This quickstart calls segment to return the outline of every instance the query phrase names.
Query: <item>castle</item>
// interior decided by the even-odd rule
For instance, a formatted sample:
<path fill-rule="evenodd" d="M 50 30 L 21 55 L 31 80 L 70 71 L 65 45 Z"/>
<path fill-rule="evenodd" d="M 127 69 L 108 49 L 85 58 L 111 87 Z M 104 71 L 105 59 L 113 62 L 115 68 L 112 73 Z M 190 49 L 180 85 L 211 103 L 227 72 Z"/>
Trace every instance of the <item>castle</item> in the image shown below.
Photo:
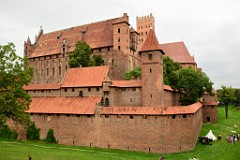
<path fill-rule="evenodd" d="M 105 148 L 110 148 L 139 151 L 161 153 L 169 153 L 186 151 L 194 149 L 201 128 L 202 122 L 208 122 L 217 123 L 217 109 L 216 97 L 212 97 L 207 94 L 203 96 L 202 101 L 188 106 L 180 106 L 179 101 L 179 94 L 169 86 L 163 84 L 163 57 L 168 56 L 175 61 L 179 62 L 182 67 L 191 67 L 197 70 L 197 65 L 194 59 L 189 53 L 183 42 L 178 42 L 163 44 L 159 44 L 155 32 L 155 21 L 152 14 L 142 17 L 136 17 L 136 30 L 130 27 L 128 14 L 124 13 L 121 17 L 93 23 L 78 26 L 44 34 L 42 28 L 38 34 L 34 43 L 31 42 L 29 38 L 24 43 L 24 56 L 28 57 L 29 63 L 34 69 L 34 76 L 32 82 L 23 88 L 32 96 L 32 102 L 28 111 L 36 125 L 40 129 L 40 137 L 45 138 L 49 129 L 53 129 L 57 141 L 61 144 L 76 145 Z M 92 49 L 92 55 L 101 55 L 104 60 L 104 66 L 92 67 L 69 68 L 68 61 L 68 54 L 74 50 L 77 41 L 84 41 L 88 43 Z M 123 72 L 135 67 L 140 65 L 142 69 L 142 75 L 141 80 L 123 80 Z M 25 137 L 24 132 L 20 132 L 20 137 Z"/>

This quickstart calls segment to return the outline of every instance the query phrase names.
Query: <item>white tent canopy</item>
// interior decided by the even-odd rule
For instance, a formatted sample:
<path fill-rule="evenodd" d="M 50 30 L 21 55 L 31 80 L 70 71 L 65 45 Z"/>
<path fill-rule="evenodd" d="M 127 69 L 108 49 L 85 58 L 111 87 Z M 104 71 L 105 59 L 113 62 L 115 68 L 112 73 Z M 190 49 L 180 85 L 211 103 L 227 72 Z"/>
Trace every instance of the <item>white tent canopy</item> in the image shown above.
<path fill-rule="evenodd" d="M 206 136 L 208 138 L 214 141 L 218 140 L 217 139 L 213 133 L 212 134 L 212 130 L 210 130 Z"/>

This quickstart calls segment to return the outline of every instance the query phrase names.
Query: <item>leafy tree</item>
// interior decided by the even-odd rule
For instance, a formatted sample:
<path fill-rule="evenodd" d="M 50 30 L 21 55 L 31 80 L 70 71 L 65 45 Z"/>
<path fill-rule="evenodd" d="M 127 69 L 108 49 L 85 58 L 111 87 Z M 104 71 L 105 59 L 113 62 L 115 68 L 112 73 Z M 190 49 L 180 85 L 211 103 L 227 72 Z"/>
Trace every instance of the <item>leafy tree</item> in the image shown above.
<path fill-rule="evenodd" d="M 91 59 L 94 63 L 95 64 L 91 66 L 99 66 L 103 65 L 103 61 L 104 62 L 101 55 L 93 55 Z"/>
<path fill-rule="evenodd" d="M 235 103 L 238 107 L 240 104 L 240 89 L 235 89 Z"/>
<path fill-rule="evenodd" d="M 7 139 L 16 140 L 18 136 L 17 132 L 15 130 L 11 130 L 8 125 L 4 125 L 0 130 L 0 138 L 5 139 Z"/>
<path fill-rule="evenodd" d="M 71 53 L 69 55 L 69 64 L 70 68 L 74 68 L 82 66 L 82 67 L 86 67 L 90 65 L 90 55 L 92 51 L 89 45 L 84 41 L 78 41 L 75 46 L 75 50 Z"/>
<path fill-rule="evenodd" d="M 180 103 L 183 105 L 189 105 L 194 103 L 198 101 L 202 96 L 204 92 L 208 92 L 211 95 L 213 95 L 212 88 L 213 83 L 210 80 L 205 73 L 199 70 L 195 71 L 193 68 L 189 67 L 190 68 L 184 68 L 180 69 L 177 73 L 177 76 L 176 85 L 171 86 L 176 90 L 179 91 L 180 95 Z"/>
<path fill-rule="evenodd" d="M 103 64 L 103 60 L 101 56 L 102 55 L 94 55 L 91 57 L 92 50 L 88 44 L 84 41 L 78 41 L 75 46 L 75 50 L 71 53 L 69 53 L 69 64 L 70 68 L 76 68 L 82 66 L 82 67 L 95 66 L 101 66 Z"/>
<path fill-rule="evenodd" d="M 235 100 L 234 93 L 234 89 L 230 87 L 227 87 L 223 85 L 221 86 L 221 90 L 218 90 L 218 97 L 219 101 L 223 103 L 225 106 L 225 110 L 226 118 L 228 118 L 228 105 Z"/>
<path fill-rule="evenodd" d="M 39 133 L 40 131 L 41 130 L 36 127 L 34 122 L 32 122 L 29 126 L 26 133 L 27 140 L 40 140 L 40 134 Z"/>
<path fill-rule="evenodd" d="M 133 69 L 128 71 L 124 73 L 124 78 L 125 80 L 129 80 L 134 79 L 135 80 L 141 77 L 141 71 L 142 73 L 141 67 L 137 67 L 133 68 Z"/>
<path fill-rule="evenodd" d="M 7 118 L 19 123 L 27 125 L 30 121 L 29 114 L 25 112 L 29 107 L 31 101 L 31 97 L 27 92 L 23 90 L 23 86 L 28 84 L 31 80 L 33 75 L 33 69 L 28 67 L 27 59 L 16 55 L 15 46 L 13 43 L 9 43 L 6 45 L 0 45 L 0 105 L 0 129 L 5 123 Z"/>
<path fill-rule="evenodd" d="M 53 129 L 49 129 L 47 135 L 46 139 L 44 140 L 48 143 L 56 143 L 56 140 L 54 136 L 54 132 Z"/>
<path fill-rule="evenodd" d="M 165 56 L 163 60 L 163 76 L 164 84 L 169 85 L 171 86 L 176 84 L 177 74 L 176 70 L 177 72 L 180 68 L 180 66 L 178 62 L 174 62 L 170 57 L 166 56 Z"/>

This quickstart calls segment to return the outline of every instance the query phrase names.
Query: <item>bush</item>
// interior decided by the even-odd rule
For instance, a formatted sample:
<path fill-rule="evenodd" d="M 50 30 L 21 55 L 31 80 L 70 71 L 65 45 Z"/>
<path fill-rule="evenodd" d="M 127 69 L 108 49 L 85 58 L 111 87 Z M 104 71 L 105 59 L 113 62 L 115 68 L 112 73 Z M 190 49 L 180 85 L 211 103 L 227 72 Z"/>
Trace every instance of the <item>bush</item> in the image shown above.
<path fill-rule="evenodd" d="M 0 138 L 5 139 L 12 140 L 16 140 L 18 136 L 17 132 L 15 130 L 11 130 L 8 125 L 4 125 L 0 131 Z"/>
<path fill-rule="evenodd" d="M 54 132 L 53 129 L 49 129 L 47 135 L 46 139 L 44 140 L 48 143 L 56 143 L 56 140 L 54 136 Z"/>
<path fill-rule="evenodd" d="M 32 122 L 28 128 L 27 131 L 26 136 L 28 141 L 29 140 L 40 140 L 39 136 L 40 137 L 39 131 L 40 133 L 40 129 L 39 129 L 36 127 L 34 122 Z"/>

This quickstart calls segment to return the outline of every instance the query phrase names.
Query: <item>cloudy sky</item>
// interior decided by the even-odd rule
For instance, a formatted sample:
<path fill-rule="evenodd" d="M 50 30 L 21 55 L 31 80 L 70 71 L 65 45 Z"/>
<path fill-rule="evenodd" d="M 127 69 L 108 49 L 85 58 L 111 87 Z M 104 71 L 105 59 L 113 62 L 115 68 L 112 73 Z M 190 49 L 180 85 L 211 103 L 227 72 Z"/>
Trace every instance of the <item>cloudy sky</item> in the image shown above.
<path fill-rule="evenodd" d="M 95 0 L 80 1 L 76 0 L 23 0 L 7 0 L 5 1 L 1 0 L 0 11 L 0 45 L 4 45 L 12 41 L 16 46 L 17 54 L 22 56 L 23 50 L 23 43 L 29 35 L 32 42 L 34 42 L 34 37 L 38 32 L 41 26 L 43 26 L 44 33 L 50 32 L 79 25 L 103 20 L 122 16 L 124 13 L 128 13 L 131 25 L 136 29 L 136 16 L 144 16 L 152 13 L 155 17 L 156 34 L 160 43 L 174 42 L 183 40 L 191 54 L 195 57 L 198 67 L 202 68 L 214 83 L 215 88 L 219 88 L 222 84 L 229 86 L 240 88 L 240 6 L 240 0 L 202 0 L 200 1 L 186 0 Z"/>

